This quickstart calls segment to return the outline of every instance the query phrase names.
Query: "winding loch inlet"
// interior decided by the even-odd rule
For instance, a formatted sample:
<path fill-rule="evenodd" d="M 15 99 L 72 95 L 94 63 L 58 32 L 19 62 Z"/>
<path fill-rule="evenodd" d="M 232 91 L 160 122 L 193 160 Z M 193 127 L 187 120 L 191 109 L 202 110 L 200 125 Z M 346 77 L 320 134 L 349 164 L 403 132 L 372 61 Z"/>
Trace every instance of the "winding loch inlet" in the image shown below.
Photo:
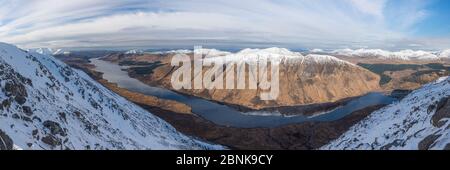
<path fill-rule="evenodd" d="M 192 96 L 188 96 L 163 88 L 150 86 L 136 79 L 129 77 L 128 73 L 122 70 L 123 67 L 111 62 L 105 61 L 96 58 L 89 61 L 96 66 L 95 70 L 99 72 L 103 73 L 103 78 L 112 83 L 116 83 L 120 87 L 135 92 L 157 97 L 162 99 L 173 100 L 187 105 L 192 108 L 192 112 L 214 123 L 219 125 L 243 128 L 270 127 L 276 127 L 291 124 L 314 121 L 334 121 L 342 118 L 353 112 L 364 108 L 370 106 L 393 103 L 396 99 L 384 95 L 380 93 L 371 93 L 348 102 L 347 104 L 332 111 L 310 117 L 301 115 L 293 116 L 285 116 L 278 114 L 268 114 L 264 111 L 258 114 L 259 110 L 254 112 L 250 115 L 239 111 L 234 108 L 204 99 Z"/>

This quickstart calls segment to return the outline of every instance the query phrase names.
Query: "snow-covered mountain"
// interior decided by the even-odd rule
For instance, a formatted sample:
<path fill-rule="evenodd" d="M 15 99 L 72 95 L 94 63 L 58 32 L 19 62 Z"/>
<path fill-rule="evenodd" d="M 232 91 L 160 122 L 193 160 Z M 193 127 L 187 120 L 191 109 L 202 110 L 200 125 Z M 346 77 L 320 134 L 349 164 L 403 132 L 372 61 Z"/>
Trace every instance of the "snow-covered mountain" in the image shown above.
<path fill-rule="evenodd" d="M 151 52 L 151 54 L 187 54 L 196 52 L 197 53 L 202 53 L 203 55 L 210 56 L 223 56 L 231 54 L 230 52 L 218 50 L 216 49 L 211 49 L 203 48 L 201 49 L 191 50 L 183 49 L 175 50 L 161 51 Z"/>
<path fill-rule="evenodd" d="M 331 52 L 331 54 L 351 57 L 372 58 L 386 59 L 409 60 L 431 60 L 448 59 L 450 56 L 450 50 L 445 50 L 440 52 L 430 51 L 416 50 L 418 51 L 410 50 L 405 50 L 397 51 L 393 52 L 379 49 L 359 49 L 355 50 L 349 49 L 338 49 L 340 50 L 335 50 Z"/>
<path fill-rule="evenodd" d="M 178 50 L 174 50 L 162 51 L 158 51 L 150 52 L 150 54 L 186 54 L 193 53 L 193 51 L 191 50 L 184 49 L 180 49 Z"/>
<path fill-rule="evenodd" d="M 313 49 L 309 50 L 309 52 L 314 53 L 321 53 L 326 52 L 322 49 L 315 48 L 317 49 Z"/>
<path fill-rule="evenodd" d="M 446 50 L 445 50 L 441 52 L 440 51 L 439 57 L 442 58 L 450 58 L 450 49 Z"/>
<path fill-rule="evenodd" d="M 322 149 L 414 149 L 450 149 L 450 78 L 444 77 L 435 82 L 427 85 L 415 91 L 397 103 L 392 104 L 373 113 L 365 119 L 351 128 L 338 139 L 323 147 Z"/>
<path fill-rule="evenodd" d="M 223 51 L 215 49 L 209 49 L 203 48 L 201 49 L 195 49 L 194 52 L 196 53 L 200 53 L 207 56 L 224 56 L 229 55 L 232 53 L 225 51 Z"/>
<path fill-rule="evenodd" d="M 245 49 L 238 52 L 220 56 L 215 55 L 205 57 L 204 62 L 210 62 L 219 61 L 236 63 L 245 62 L 250 65 L 255 65 L 264 58 L 276 59 L 273 63 L 280 61 L 279 70 L 279 86 L 273 87 L 279 89 L 279 94 L 276 100 L 266 101 L 260 99 L 261 90 L 248 89 L 244 90 L 215 89 L 215 90 L 202 89 L 198 90 L 185 90 L 181 92 L 217 101 L 244 106 L 254 109 L 273 107 L 299 105 L 337 101 L 345 98 L 359 96 L 379 89 L 379 76 L 359 66 L 332 56 L 311 54 L 305 56 L 298 52 L 291 51 L 284 48 L 273 47 L 264 49 Z M 145 77 L 148 81 L 157 80 L 163 80 L 161 84 L 170 89 L 171 73 L 167 71 L 173 70 L 173 65 L 167 64 L 154 69 L 152 75 Z M 225 75 L 233 75 L 234 69 L 225 69 Z M 245 75 L 254 76 L 257 80 L 256 74 L 247 69 Z M 217 72 L 222 71 L 223 68 L 217 67 Z M 195 76 L 200 76 L 203 74 L 198 74 Z"/>
<path fill-rule="evenodd" d="M 220 146 L 208 144 L 183 135 L 178 132 L 169 124 L 107 89 L 92 79 L 82 71 L 75 70 L 51 56 L 28 52 L 11 45 L 0 43 L 0 149 L 11 149 L 15 148 L 30 149 L 224 149 Z"/>
<path fill-rule="evenodd" d="M 337 58 L 333 56 L 327 55 L 309 54 L 305 56 L 298 52 L 291 51 L 285 48 L 271 47 L 273 48 L 259 49 L 249 49 L 251 48 L 244 49 L 236 53 L 232 53 L 220 55 L 216 55 L 205 59 L 205 61 L 211 60 L 215 60 L 219 57 L 225 57 L 227 61 L 231 61 L 235 62 L 242 61 L 257 61 L 264 57 L 268 58 L 275 59 L 285 64 L 292 64 L 296 65 L 303 64 L 307 65 L 324 64 L 330 64 L 343 65 L 356 66 L 351 63 Z"/>
<path fill-rule="evenodd" d="M 37 48 L 33 49 L 28 49 L 27 51 L 31 53 L 38 53 L 44 55 L 66 55 L 70 54 L 70 51 L 68 51 L 61 49 L 44 48 Z"/>
<path fill-rule="evenodd" d="M 134 49 L 132 50 L 126 51 L 125 54 L 143 54 L 144 52 L 144 51 L 136 49 Z"/>
<path fill-rule="evenodd" d="M 57 49 L 56 51 L 55 49 L 53 55 L 67 55 L 71 54 L 71 52 L 66 50 L 61 49 Z"/>

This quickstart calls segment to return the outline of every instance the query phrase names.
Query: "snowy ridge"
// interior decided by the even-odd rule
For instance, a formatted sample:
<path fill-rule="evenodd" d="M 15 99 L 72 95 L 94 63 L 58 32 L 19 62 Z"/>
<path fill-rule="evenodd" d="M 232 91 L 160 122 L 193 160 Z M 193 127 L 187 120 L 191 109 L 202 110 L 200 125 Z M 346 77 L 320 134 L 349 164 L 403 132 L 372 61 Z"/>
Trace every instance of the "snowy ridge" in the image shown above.
<path fill-rule="evenodd" d="M 325 64 L 327 63 L 330 64 L 345 65 L 349 65 L 356 66 L 355 64 L 342 60 L 339 59 L 333 56 L 328 55 L 310 54 L 306 56 L 306 61 L 311 61 L 309 62 Z"/>
<path fill-rule="evenodd" d="M 450 49 L 442 51 L 439 55 L 439 58 L 450 58 Z"/>
<path fill-rule="evenodd" d="M 92 79 L 83 72 L 75 70 L 53 57 L 34 53 L 29 53 L 11 45 L 0 43 L 0 114 L 0 138 L 5 139 L 11 139 L 12 144 L 5 142 L 6 148 L 39 149 L 176 149 L 224 149 L 220 146 L 204 143 L 183 135 L 178 132 L 169 124 L 107 89 Z"/>
<path fill-rule="evenodd" d="M 37 48 L 33 49 L 28 49 L 27 51 L 31 53 L 38 53 L 44 55 L 62 55 L 62 54 L 66 55 L 70 54 L 70 52 L 62 49 L 58 49 L 54 50 L 56 49 L 46 48 Z"/>
<path fill-rule="evenodd" d="M 321 53 L 326 52 L 322 49 L 316 49 L 318 48 L 310 50 L 309 51 L 309 52 L 314 53 Z"/>
<path fill-rule="evenodd" d="M 223 51 L 215 49 L 209 49 L 203 48 L 201 49 L 196 49 L 192 52 L 197 53 L 201 53 L 202 55 L 209 56 L 225 56 L 231 54 L 230 52 Z"/>
<path fill-rule="evenodd" d="M 178 50 L 174 50 L 164 51 L 160 51 L 150 52 L 150 54 L 186 54 L 193 53 L 193 51 L 191 50 L 184 49 L 180 49 Z"/>
<path fill-rule="evenodd" d="M 297 52 L 293 52 L 285 48 L 281 48 L 273 47 L 272 48 L 260 49 L 249 49 L 251 48 L 244 49 L 237 53 L 237 55 L 276 55 L 293 56 L 301 56 L 301 54 Z"/>
<path fill-rule="evenodd" d="M 134 49 L 132 50 L 126 51 L 125 54 L 143 54 L 144 52 L 144 51 L 136 49 Z"/>
<path fill-rule="evenodd" d="M 391 149 L 395 150 L 408 149 L 450 149 L 450 123 L 449 119 L 450 105 L 450 78 L 444 77 L 435 82 L 427 85 L 415 91 L 397 103 L 392 104 L 373 113 L 368 117 L 351 128 L 344 134 L 336 140 L 320 149 L 376 149 Z"/>
<path fill-rule="evenodd" d="M 219 56 L 220 58 L 216 56 L 211 57 L 204 60 L 212 60 L 212 61 L 220 59 L 226 60 L 226 62 L 235 62 L 244 61 L 249 63 L 258 61 L 264 58 L 270 59 L 274 59 L 281 62 L 285 64 L 299 64 L 297 63 L 306 64 L 327 64 L 346 65 L 350 65 L 354 66 L 354 64 L 337 58 L 333 56 L 327 55 L 310 54 L 305 56 L 298 52 L 294 52 L 284 48 L 271 47 L 273 48 L 261 49 L 245 49 L 240 51 L 236 53 L 223 56 Z"/>
<path fill-rule="evenodd" d="M 202 55 L 209 56 L 223 56 L 231 54 L 230 52 L 218 50 L 216 49 L 211 49 L 204 48 L 200 49 L 190 50 L 185 49 L 173 50 L 165 51 L 161 51 L 151 52 L 151 54 L 188 54 L 196 52 L 197 53 L 201 53 Z"/>
<path fill-rule="evenodd" d="M 448 58 L 450 57 L 450 50 L 445 50 L 441 52 L 424 51 L 420 50 L 416 51 L 410 50 L 405 50 L 393 52 L 379 49 L 359 49 L 355 50 L 349 49 L 338 49 L 340 50 L 335 50 L 330 53 L 333 54 L 346 56 L 353 57 L 372 58 L 387 59 L 410 60 L 436 60 Z"/>

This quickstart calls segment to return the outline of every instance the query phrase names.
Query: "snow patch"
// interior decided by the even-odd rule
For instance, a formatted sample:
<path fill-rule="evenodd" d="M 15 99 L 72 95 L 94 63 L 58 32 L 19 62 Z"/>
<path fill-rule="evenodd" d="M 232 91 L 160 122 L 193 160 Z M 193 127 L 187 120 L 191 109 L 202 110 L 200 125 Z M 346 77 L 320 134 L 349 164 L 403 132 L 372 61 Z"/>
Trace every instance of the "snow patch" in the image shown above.
<path fill-rule="evenodd" d="M 129 55 L 132 54 L 143 54 L 144 52 L 144 51 L 136 49 L 131 50 L 127 51 L 124 53 Z"/>
<path fill-rule="evenodd" d="M 31 53 L 36 53 L 44 55 L 64 55 L 62 54 L 66 55 L 70 54 L 70 51 L 68 51 L 61 49 L 44 48 L 37 48 L 33 49 L 28 49 L 27 51 Z"/>

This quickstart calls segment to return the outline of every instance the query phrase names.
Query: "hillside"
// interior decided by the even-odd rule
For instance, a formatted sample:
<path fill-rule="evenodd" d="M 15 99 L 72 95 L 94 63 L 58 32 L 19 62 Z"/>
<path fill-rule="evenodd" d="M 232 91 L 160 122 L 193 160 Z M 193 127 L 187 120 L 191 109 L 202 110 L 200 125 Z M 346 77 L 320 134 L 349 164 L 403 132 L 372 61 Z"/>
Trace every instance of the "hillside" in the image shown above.
<path fill-rule="evenodd" d="M 37 53 L 30 53 L 8 44 L 0 43 L 0 109 L 1 113 L 0 118 L 0 149 L 69 149 L 73 150 L 86 149 L 207 149 L 224 149 L 220 146 L 204 143 L 183 135 L 176 131 L 171 125 L 107 89 L 79 70 L 75 70 L 51 56 L 42 55 Z"/>
<path fill-rule="evenodd" d="M 390 149 L 397 150 L 410 149 L 414 150 L 419 149 L 450 149 L 450 122 L 448 121 L 450 117 L 450 78 L 444 77 L 434 82 L 429 84 L 413 92 L 398 103 L 395 103 L 373 113 L 368 117 L 351 128 L 338 139 L 323 147 L 322 149 L 372 149 L 376 150 L 381 149 Z"/>

